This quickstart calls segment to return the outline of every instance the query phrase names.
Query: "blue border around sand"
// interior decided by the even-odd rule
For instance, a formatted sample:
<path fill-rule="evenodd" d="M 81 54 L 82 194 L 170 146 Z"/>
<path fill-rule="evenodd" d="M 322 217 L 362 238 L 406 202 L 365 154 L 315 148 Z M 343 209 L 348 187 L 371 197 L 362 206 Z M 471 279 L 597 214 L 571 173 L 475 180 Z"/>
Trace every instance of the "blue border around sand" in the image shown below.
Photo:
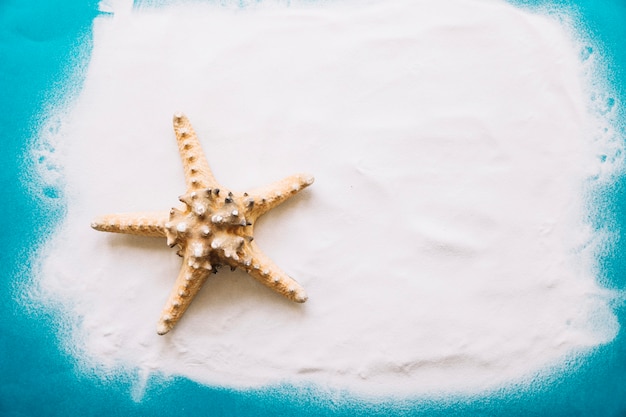
<path fill-rule="evenodd" d="M 27 2 L 8 0 L 0 4 L 0 120 L 2 139 L 0 157 L 0 193 L 4 235 L 1 249 L 0 326 L 0 416 L 167 416 L 171 415 L 222 416 L 378 416 L 467 416 L 478 415 L 501 416 L 626 416 L 626 334 L 622 330 L 613 342 L 598 349 L 573 371 L 538 383 L 522 392 L 509 389 L 474 398 L 450 398 L 446 400 L 420 400 L 365 402 L 340 392 L 321 392 L 315 388 L 282 386 L 243 392 L 202 386 L 182 378 L 166 381 L 149 380 L 140 401 L 134 401 L 131 396 L 135 374 L 104 381 L 95 376 L 78 373 L 71 358 L 60 348 L 53 317 L 41 312 L 31 312 L 18 303 L 21 284 L 31 278 L 29 260 L 42 236 L 50 234 L 65 213 L 61 189 L 27 190 L 23 176 L 28 170 L 24 158 L 40 127 L 41 115 L 49 103 L 68 99 L 67 94 L 79 91 L 86 62 L 91 46 L 93 20 L 98 16 L 97 0 L 38 0 Z M 511 2 L 521 7 L 564 7 L 575 11 L 594 40 L 603 46 L 610 81 L 619 101 L 626 97 L 626 49 L 621 47 L 626 35 L 626 4 L 623 0 L 535 1 L 516 0 Z M 617 221 L 620 231 L 615 251 L 605 254 L 601 261 L 605 285 L 622 290 L 626 289 L 626 244 L 623 227 L 626 222 L 626 177 L 622 176 L 602 192 L 601 210 Z M 614 307 L 622 328 L 626 322 L 626 309 L 622 303 Z M 622 106 L 619 118 L 623 122 L 626 116 Z"/>

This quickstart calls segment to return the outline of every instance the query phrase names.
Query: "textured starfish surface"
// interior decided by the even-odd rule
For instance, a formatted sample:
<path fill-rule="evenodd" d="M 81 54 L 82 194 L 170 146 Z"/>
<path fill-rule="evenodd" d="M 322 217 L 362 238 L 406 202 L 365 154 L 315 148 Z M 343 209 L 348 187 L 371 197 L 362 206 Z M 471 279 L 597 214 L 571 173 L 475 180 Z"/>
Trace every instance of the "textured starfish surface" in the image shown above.
<path fill-rule="evenodd" d="M 269 288 L 295 302 L 305 302 L 307 297 L 303 288 L 279 268 L 265 255 L 261 252 L 253 238 L 254 226 L 259 217 L 312 183 L 313 177 L 305 174 L 293 175 L 263 188 L 242 193 L 233 192 L 218 184 L 211 171 L 196 135 L 188 119 L 183 114 L 175 114 L 173 120 L 177 142 L 184 169 L 187 188 L 186 193 L 178 198 L 184 205 L 165 212 L 146 212 L 105 215 L 94 220 L 91 225 L 95 230 L 155 237 L 165 237 L 170 247 L 179 246 L 178 255 L 184 258 L 179 274 L 158 322 L 157 333 L 162 335 L 170 331 L 180 319 L 210 274 L 223 266 L 238 267 Z"/>

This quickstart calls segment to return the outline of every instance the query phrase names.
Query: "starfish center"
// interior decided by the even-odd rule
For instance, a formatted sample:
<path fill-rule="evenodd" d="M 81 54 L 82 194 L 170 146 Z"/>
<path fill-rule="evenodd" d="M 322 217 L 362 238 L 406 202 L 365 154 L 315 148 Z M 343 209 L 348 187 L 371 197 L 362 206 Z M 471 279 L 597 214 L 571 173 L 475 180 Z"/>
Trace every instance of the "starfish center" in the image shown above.
<path fill-rule="evenodd" d="M 252 241 L 252 224 L 245 216 L 247 210 L 253 206 L 253 200 L 245 196 L 236 196 L 231 192 L 207 188 L 188 193 L 179 197 L 180 201 L 184 203 L 184 209 L 173 208 L 170 212 L 169 220 L 164 226 L 169 247 L 180 246 L 179 255 L 188 254 L 189 266 L 195 269 L 200 268 L 215 271 L 225 264 L 234 267 L 250 264 L 251 260 L 245 244 Z"/>

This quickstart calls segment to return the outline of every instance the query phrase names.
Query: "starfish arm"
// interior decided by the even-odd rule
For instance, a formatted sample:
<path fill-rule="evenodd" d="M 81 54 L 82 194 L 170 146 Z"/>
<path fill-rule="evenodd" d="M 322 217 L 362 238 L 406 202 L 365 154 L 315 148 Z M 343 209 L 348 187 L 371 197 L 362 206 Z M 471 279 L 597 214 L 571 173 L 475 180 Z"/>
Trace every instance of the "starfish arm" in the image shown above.
<path fill-rule="evenodd" d="M 157 334 L 163 335 L 170 331 L 180 319 L 191 303 L 194 297 L 199 291 L 211 272 L 211 266 L 206 264 L 202 265 L 198 264 L 196 259 L 189 255 L 187 251 L 184 257 L 182 266 L 173 288 L 162 312 L 157 325 Z"/>
<path fill-rule="evenodd" d="M 304 289 L 297 281 L 290 277 L 271 261 L 258 247 L 254 242 L 251 242 L 248 251 L 246 266 L 241 265 L 248 273 L 251 276 L 272 290 L 295 302 L 304 303 L 308 298 Z"/>
<path fill-rule="evenodd" d="M 136 213 L 110 214 L 96 218 L 91 224 L 91 228 L 100 231 L 129 234 L 135 235 L 157 237 L 165 237 L 165 224 L 168 220 L 169 215 L 165 212 L 161 213 L 147 212 L 140 212 Z"/>
<path fill-rule="evenodd" d="M 213 175 L 196 134 L 187 117 L 180 113 L 176 113 L 173 118 L 173 124 L 179 151 L 183 166 L 186 183 L 188 192 L 204 188 L 219 188 L 219 185 Z"/>
<path fill-rule="evenodd" d="M 254 190 L 244 197 L 244 204 L 249 218 L 253 221 L 262 215 L 280 204 L 314 182 L 313 176 L 306 174 L 296 174 L 261 188 Z"/>

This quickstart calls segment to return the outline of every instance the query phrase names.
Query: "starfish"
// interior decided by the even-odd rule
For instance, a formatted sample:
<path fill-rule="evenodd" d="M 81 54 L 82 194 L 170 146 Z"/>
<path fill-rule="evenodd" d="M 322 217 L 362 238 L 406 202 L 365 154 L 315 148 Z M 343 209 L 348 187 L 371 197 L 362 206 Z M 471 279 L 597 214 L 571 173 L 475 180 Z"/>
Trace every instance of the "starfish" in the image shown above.
<path fill-rule="evenodd" d="M 168 212 L 146 212 L 105 215 L 94 220 L 91 225 L 95 230 L 155 237 L 165 237 L 170 247 L 179 246 L 177 254 L 183 258 L 181 269 L 157 324 L 157 334 L 163 335 L 170 331 L 180 319 L 210 274 L 216 273 L 218 268 L 229 265 L 233 270 L 239 267 L 267 287 L 293 301 L 303 303 L 308 299 L 302 287 L 274 264 L 257 246 L 253 236 L 255 223 L 262 215 L 313 183 L 313 177 L 305 174 L 294 175 L 260 189 L 242 193 L 233 192 L 220 185 L 213 176 L 198 139 L 188 119 L 178 112 L 173 119 L 174 129 L 184 169 L 187 191 L 178 199 L 184 204 L 179 208 L 173 208 Z"/>

